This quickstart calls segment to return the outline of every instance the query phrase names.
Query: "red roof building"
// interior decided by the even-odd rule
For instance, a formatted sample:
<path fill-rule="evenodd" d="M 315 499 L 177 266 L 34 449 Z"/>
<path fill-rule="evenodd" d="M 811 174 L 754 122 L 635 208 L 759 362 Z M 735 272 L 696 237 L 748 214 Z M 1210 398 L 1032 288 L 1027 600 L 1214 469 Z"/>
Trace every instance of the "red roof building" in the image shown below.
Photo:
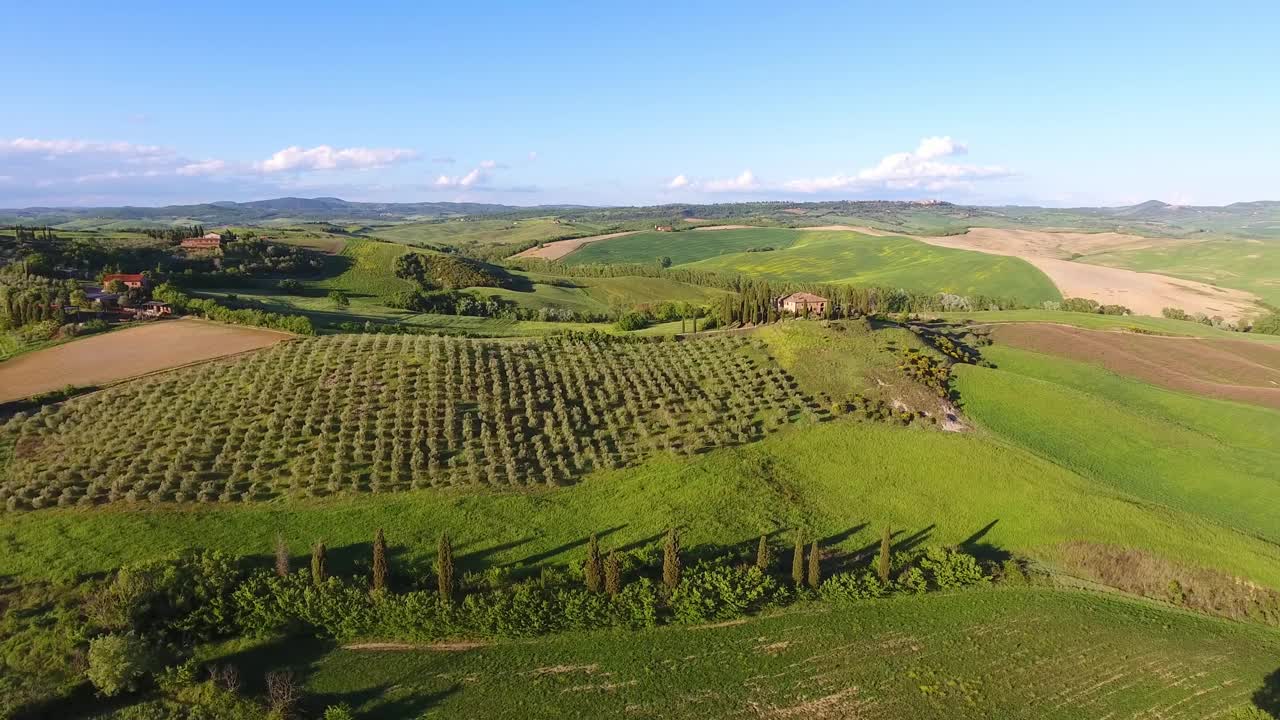
<path fill-rule="evenodd" d="M 132 274 L 119 273 L 115 274 L 108 274 L 103 277 L 103 283 L 104 287 L 113 281 L 117 280 L 123 283 L 127 287 L 133 289 L 143 288 L 147 286 L 148 282 L 146 277 L 141 274 Z"/>

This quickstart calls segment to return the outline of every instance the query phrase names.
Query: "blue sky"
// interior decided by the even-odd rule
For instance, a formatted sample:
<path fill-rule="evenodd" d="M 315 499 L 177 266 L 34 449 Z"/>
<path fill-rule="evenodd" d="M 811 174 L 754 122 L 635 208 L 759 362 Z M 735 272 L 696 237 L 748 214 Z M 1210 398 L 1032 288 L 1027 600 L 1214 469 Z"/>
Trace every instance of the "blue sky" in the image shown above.
<path fill-rule="evenodd" d="M 1124 3 L 1104 3 L 697 3 L 377 3 L 342 4 L 269 2 L 213 4 L 6 2 L 4 42 L 0 43 L 0 206 L 169 203 L 329 195 L 355 200 L 618 204 L 787 199 L 939 198 L 973 203 L 1124 204 L 1155 198 L 1178 203 L 1214 204 L 1280 197 L 1279 5 L 1275 3 Z"/>

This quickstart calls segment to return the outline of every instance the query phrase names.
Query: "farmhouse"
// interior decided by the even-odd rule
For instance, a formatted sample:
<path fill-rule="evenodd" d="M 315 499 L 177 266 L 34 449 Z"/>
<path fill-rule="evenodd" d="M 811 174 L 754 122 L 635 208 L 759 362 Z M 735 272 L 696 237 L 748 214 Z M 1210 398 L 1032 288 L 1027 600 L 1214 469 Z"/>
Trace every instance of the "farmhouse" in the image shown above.
<path fill-rule="evenodd" d="M 799 316 L 818 315 L 824 315 L 828 302 L 827 298 L 804 292 L 798 292 L 779 298 L 778 307 L 784 312 Z"/>
<path fill-rule="evenodd" d="M 147 287 L 149 283 L 146 277 L 141 274 L 116 273 L 105 275 L 102 280 L 104 287 L 113 281 L 118 280 L 130 289 L 138 289 Z"/>
<path fill-rule="evenodd" d="M 156 301 L 146 301 L 133 311 L 136 316 L 149 317 L 160 317 L 172 314 L 172 307 L 167 303 Z"/>
<path fill-rule="evenodd" d="M 198 250 L 219 249 L 221 248 L 223 237 L 219 234 L 210 232 L 200 237 L 182 239 L 180 246 L 185 249 L 194 249 Z"/>
<path fill-rule="evenodd" d="M 673 226 L 667 225 L 655 225 L 655 231 L 660 232 L 673 232 Z"/>

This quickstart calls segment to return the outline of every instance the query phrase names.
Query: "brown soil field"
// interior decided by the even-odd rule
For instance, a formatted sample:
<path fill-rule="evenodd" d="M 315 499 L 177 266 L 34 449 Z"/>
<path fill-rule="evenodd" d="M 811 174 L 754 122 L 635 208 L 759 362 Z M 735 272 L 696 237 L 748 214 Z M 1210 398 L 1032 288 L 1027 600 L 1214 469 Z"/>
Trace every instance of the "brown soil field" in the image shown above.
<path fill-rule="evenodd" d="M 1121 304 L 1142 315 L 1160 316 L 1163 308 L 1172 307 L 1234 321 L 1258 314 L 1257 298 L 1250 293 L 1162 275 L 1087 264 L 1069 258 L 1108 251 L 1182 244 L 1190 241 L 1171 239 L 1149 238 L 1128 234 L 986 228 L 972 228 L 963 235 L 938 236 L 898 235 L 936 246 L 1018 257 L 1026 260 L 1046 274 L 1065 297 L 1083 297 L 1105 304 Z M 876 236 L 895 235 L 889 232 L 853 225 L 829 225 L 802 229 L 811 230 L 848 230 Z"/>
<path fill-rule="evenodd" d="M 546 243 L 541 247 L 530 248 L 519 253 L 513 257 L 524 258 L 537 258 L 547 260 L 557 260 L 567 255 L 587 243 L 634 234 L 640 231 L 625 231 L 586 237 L 569 239 Z"/>
<path fill-rule="evenodd" d="M 738 224 L 729 224 L 727 225 L 721 225 L 701 226 L 692 229 L 696 231 L 715 231 L 722 230 L 745 229 L 750 229 L 758 226 Z"/>
<path fill-rule="evenodd" d="M 1045 323 L 1008 323 L 995 326 L 991 334 L 997 343 L 1099 365 L 1113 372 L 1169 389 L 1280 409 L 1280 347 L 1246 341 L 1156 336 L 1114 331 L 1098 331 Z"/>
<path fill-rule="evenodd" d="M 266 347 L 291 338 L 290 334 L 266 329 L 227 325 L 192 319 L 156 321 L 136 327 L 84 338 L 22 355 L 0 364 L 0 402 L 9 402 L 72 385 L 80 387 L 99 386 L 150 373 Z"/>

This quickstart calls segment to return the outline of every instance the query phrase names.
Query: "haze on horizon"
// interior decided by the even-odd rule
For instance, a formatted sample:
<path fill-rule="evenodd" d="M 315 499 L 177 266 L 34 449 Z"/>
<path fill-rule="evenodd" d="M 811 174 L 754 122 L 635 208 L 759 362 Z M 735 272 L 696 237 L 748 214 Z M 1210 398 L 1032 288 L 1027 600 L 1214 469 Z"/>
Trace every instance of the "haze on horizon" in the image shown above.
<path fill-rule="evenodd" d="M 1257 83 L 1280 66 L 1280 50 L 1269 36 L 1280 20 L 1280 7 L 1256 1 L 1153 10 L 1090 2 L 1052 9 L 1002 3 L 974 10 L 934 2 L 899 8 L 856 2 L 840 8 L 744 3 L 617 9 L 568 4 L 500 7 L 363 4 L 356 10 L 287 3 L 186 8 L 132 2 L 127 9 L 52 3 L 7 8 L 8 37 L 0 47 L 0 76 L 11 111 L 0 115 L 0 207 L 173 204 L 295 196 L 332 196 L 361 201 L 462 201 L 529 205 L 567 203 L 598 205 L 726 202 L 747 200 L 940 199 L 969 204 L 1126 205 L 1154 198 L 1177 204 L 1215 204 L 1280 198 L 1280 98 Z"/>

